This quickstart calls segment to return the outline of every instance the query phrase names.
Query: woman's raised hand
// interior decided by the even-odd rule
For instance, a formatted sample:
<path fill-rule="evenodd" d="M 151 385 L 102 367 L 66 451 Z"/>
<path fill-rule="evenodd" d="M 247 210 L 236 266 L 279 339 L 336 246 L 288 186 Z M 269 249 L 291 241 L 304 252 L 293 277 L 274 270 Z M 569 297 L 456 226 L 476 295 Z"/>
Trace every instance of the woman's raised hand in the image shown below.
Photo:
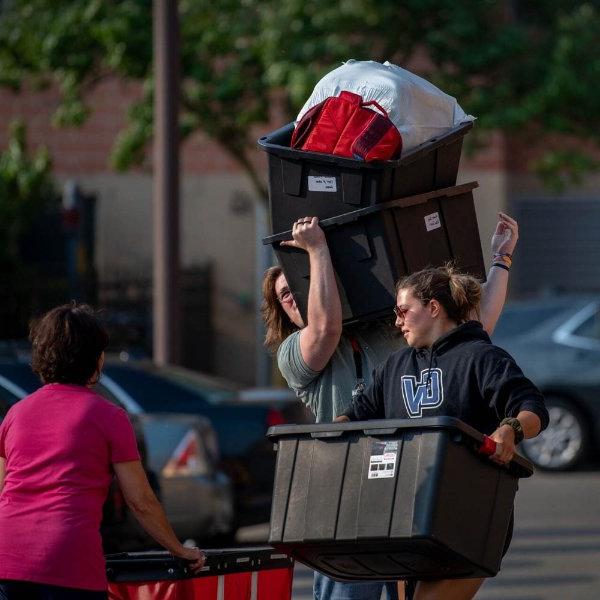
<path fill-rule="evenodd" d="M 492 237 L 491 244 L 492 255 L 505 254 L 512 255 L 517 243 L 519 235 L 518 222 L 506 214 L 500 212 L 498 215 L 498 222 L 494 233 Z"/>

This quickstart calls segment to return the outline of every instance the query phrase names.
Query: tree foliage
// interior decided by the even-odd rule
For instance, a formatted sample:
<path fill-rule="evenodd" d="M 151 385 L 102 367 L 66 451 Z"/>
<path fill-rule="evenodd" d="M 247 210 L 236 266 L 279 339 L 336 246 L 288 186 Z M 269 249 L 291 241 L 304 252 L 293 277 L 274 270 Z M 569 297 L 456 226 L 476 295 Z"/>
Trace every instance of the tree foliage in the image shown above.
<path fill-rule="evenodd" d="M 27 148 L 25 127 L 22 122 L 16 121 L 11 124 L 9 142 L 6 150 L 0 154 L 0 240 L 0 271 L 14 271 L 19 262 L 19 243 L 30 226 L 38 215 L 57 201 L 58 197 L 51 176 L 51 162 L 48 152 L 44 147 L 40 148 L 31 156 Z"/>
<path fill-rule="evenodd" d="M 250 158 L 257 127 L 269 121 L 270 107 L 277 105 L 291 120 L 320 77 L 346 58 L 388 60 L 403 65 L 418 64 L 420 73 L 457 98 L 465 110 L 479 117 L 477 130 L 534 131 L 538 139 L 554 134 L 567 134 L 598 144 L 600 140 L 600 96 L 594 91 L 600 74 L 600 11 L 596 1 L 548 0 L 537 2 L 522 0 L 341 0 L 335 4 L 315 0 L 219 0 L 215 2 L 180 0 L 182 74 L 181 129 L 184 136 L 200 129 L 217 141 L 246 171 L 263 197 L 266 189 Z M 17 88 L 26 80 L 39 85 L 58 84 L 64 101 L 54 116 L 59 125 L 78 125 L 87 117 L 86 95 L 102 77 L 113 75 L 145 82 L 141 99 L 129 108 L 128 127 L 118 136 L 112 158 L 114 165 L 122 169 L 141 159 L 152 134 L 152 2 L 148 0 L 4 0 L 0 5 L 0 83 Z M 562 186 L 598 164 L 582 152 L 554 151 L 532 166 L 550 182 Z"/>

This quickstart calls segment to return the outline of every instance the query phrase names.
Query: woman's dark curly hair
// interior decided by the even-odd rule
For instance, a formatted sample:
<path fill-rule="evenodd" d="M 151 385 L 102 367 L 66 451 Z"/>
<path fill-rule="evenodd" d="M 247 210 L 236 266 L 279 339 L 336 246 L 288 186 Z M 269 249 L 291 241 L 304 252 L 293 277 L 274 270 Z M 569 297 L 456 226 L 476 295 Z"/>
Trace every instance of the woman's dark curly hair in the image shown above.
<path fill-rule="evenodd" d="M 98 362 L 109 341 L 108 333 L 100 322 L 96 313 L 90 306 L 73 302 L 53 309 L 31 322 L 29 338 L 32 344 L 32 370 L 40 376 L 43 383 L 67 383 L 79 385 L 86 385 L 90 383 L 98 367 Z"/>

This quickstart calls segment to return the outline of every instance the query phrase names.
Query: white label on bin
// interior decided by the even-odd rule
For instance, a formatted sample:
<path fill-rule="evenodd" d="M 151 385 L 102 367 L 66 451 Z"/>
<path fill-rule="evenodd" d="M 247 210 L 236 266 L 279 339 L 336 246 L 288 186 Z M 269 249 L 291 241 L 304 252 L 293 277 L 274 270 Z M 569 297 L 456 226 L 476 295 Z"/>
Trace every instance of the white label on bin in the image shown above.
<path fill-rule="evenodd" d="M 441 223 L 439 213 L 435 212 L 424 217 L 425 225 L 428 232 L 441 227 Z"/>
<path fill-rule="evenodd" d="M 337 185 L 335 177 L 321 176 L 308 176 L 308 190 L 318 192 L 337 192 Z"/>
<path fill-rule="evenodd" d="M 398 446 L 398 441 L 384 442 L 377 440 L 373 440 L 369 465 L 368 479 L 393 478 L 395 474 L 397 460 Z"/>

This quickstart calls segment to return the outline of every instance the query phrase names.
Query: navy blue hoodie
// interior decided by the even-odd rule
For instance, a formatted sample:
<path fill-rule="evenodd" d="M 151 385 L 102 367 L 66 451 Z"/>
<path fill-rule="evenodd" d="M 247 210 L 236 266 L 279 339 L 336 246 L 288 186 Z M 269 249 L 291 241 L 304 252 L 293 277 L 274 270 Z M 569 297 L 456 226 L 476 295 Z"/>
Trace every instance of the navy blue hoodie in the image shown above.
<path fill-rule="evenodd" d="M 351 420 L 363 420 L 387 418 L 411 418 L 449 416 L 457 418 L 485 434 L 492 433 L 504 417 L 513 417 L 525 409 L 539 416 L 544 430 L 548 423 L 548 415 L 542 395 L 532 382 L 526 378 L 511 356 L 499 347 L 493 345 L 479 322 L 469 320 L 438 339 L 430 349 L 405 348 L 394 353 L 373 372 L 373 382 L 365 391 L 354 399 L 352 407 L 345 413 Z"/>

